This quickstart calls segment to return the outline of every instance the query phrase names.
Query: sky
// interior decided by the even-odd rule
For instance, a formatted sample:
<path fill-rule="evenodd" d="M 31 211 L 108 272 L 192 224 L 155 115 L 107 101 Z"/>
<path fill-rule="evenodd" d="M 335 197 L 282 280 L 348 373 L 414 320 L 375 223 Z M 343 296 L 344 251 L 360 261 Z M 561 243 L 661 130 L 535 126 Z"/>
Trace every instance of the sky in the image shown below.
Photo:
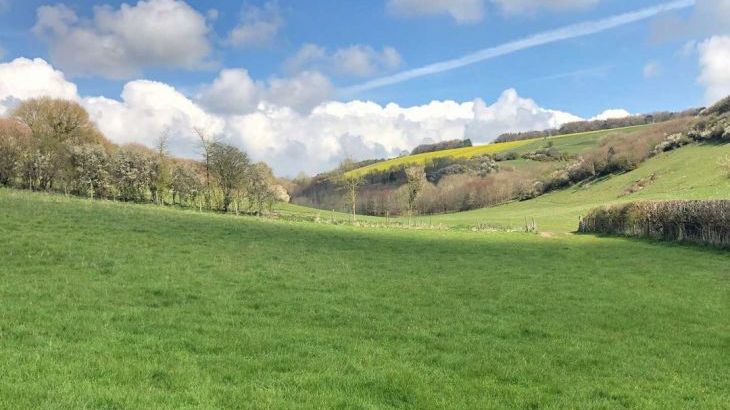
<path fill-rule="evenodd" d="M 612 117 L 708 105 L 730 93 L 730 0 L 308 0 L 231 0 L 223 2 L 183 0 L 108 1 L 70 0 L 62 3 L 45 0 L 0 0 L 0 115 L 7 114 L 23 99 L 45 96 L 78 100 L 108 139 L 120 144 L 135 142 L 150 145 L 163 134 L 170 135 L 173 154 L 192 158 L 198 154 L 194 129 L 242 148 L 256 161 L 267 161 L 281 177 L 329 170 L 348 157 L 359 160 L 394 156 L 421 143 L 468 137 L 475 143 L 489 143 L 501 133 L 551 128 L 574 120 Z"/>

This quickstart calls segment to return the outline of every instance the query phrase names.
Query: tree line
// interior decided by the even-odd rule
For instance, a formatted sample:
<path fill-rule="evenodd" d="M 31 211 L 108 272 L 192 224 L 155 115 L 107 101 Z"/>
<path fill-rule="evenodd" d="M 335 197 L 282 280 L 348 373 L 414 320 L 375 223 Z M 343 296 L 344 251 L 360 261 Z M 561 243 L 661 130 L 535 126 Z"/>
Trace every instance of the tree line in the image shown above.
<path fill-rule="evenodd" d="M 166 133 L 157 137 L 155 147 L 149 148 L 139 144 L 116 145 L 107 140 L 91 121 L 87 112 L 77 102 L 48 98 L 38 98 L 24 101 L 4 117 L 0 117 L 0 186 L 39 191 L 61 192 L 90 198 L 184 206 L 213 210 L 259 213 L 271 208 L 276 201 L 288 201 L 288 193 L 274 176 L 272 170 L 264 163 L 253 163 L 245 152 L 230 144 L 209 136 L 202 130 L 194 130 L 198 137 L 201 159 L 193 160 L 174 157 L 169 152 L 170 134 Z"/>
<path fill-rule="evenodd" d="M 579 121 L 567 123 L 556 129 L 552 129 L 536 131 L 519 132 L 505 133 L 500 135 L 494 142 L 499 143 L 563 135 L 604 130 L 634 126 L 653 124 L 659 123 L 681 118 L 696 117 L 704 108 L 694 108 L 679 112 L 657 112 L 650 114 L 629 116 L 622 118 L 616 118 L 601 120 L 591 120 Z"/>

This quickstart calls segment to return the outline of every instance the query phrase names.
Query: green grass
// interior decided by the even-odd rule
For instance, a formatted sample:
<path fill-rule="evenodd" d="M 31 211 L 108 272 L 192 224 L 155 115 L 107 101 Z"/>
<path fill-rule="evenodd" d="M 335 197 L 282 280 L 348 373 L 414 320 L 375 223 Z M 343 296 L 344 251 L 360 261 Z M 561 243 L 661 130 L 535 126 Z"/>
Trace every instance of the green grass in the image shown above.
<path fill-rule="evenodd" d="M 444 224 L 452 226 L 473 226 L 477 224 L 487 224 L 513 227 L 524 226 L 525 218 L 536 220 L 540 229 L 544 231 L 569 232 L 576 230 L 578 225 L 578 218 L 592 208 L 606 204 L 642 200 L 683 199 L 715 199 L 730 198 L 730 179 L 723 174 L 718 164 L 720 158 L 730 153 L 730 145 L 692 145 L 652 158 L 640 166 L 637 170 L 548 194 L 529 201 L 517 202 L 495 207 L 459 213 L 417 218 L 418 221 Z M 626 190 L 640 180 L 649 178 L 653 173 L 655 181 L 636 193 L 627 194 Z"/>
<path fill-rule="evenodd" d="M 650 125 L 635 126 L 573 134 L 544 138 L 530 140 L 530 143 L 521 146 L 513 150 L 519 154 L 533 152 L 546 146 L 547 142 L 552 142 L 554 147 L 560 151 L 569 154 L 577 154 L 595 147 L 604 139 L 619 135 L 629 135 L 646 130 Z"/>
<path fill-rule="evenodd" d="M 524 234 L 389 230 L 225 216 L 0 190 L 0 408 L 415 408 L 724 408 L 730 400 L 730 300 L 729 255 L 720 251 L 593 236 L 559 236 L 551 239 Z"/>

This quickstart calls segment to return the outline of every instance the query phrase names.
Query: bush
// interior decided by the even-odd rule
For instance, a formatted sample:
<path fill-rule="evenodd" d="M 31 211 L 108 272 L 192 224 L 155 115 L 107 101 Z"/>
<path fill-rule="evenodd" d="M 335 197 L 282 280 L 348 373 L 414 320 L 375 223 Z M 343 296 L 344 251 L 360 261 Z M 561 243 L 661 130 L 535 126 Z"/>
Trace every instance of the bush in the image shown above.
<path fill-rule="evenodd" d="M 592 210 L 579 224 L 579 233 L 594 233 L 649 238 L 670 241 L 685 241 L 726 248 L 730 248 L 730 200 L 715 200 L 697 201 L 670 201 L 638 202 L 605 207 Z"/>
<path fill-rule="evenodd" d="M 730 96 L 728 96 L 713 105 L 702 111 L 702 115 L 719 115 L 730 112 Z"/>

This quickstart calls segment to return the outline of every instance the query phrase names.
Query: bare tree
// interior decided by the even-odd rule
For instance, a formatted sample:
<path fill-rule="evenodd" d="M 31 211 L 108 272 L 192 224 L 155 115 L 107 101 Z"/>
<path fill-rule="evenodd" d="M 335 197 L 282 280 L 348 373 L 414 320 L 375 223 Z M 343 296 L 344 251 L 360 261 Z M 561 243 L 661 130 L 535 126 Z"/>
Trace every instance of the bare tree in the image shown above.
<path fill-rule="evenodd" d="M 205 172 L 205 197 L 206 205 L 210 210 L 211 206 L 211 199 L 212 195 L 210 178 L 211 170 L 211 157 L 212 149 L 219 141 L 219 139 L 215 137 L 211 138 L 207 134 L 202 128 L 194 128 L 194 131 L 199 138 L 199 147 L 201 155 L 203 156 Z"/>
<path fill-rule="evenodd" d="M 364 184 L 364 180 L 363 176 L 354 172 L 346 172 L 339 176 L 339 183 L 345 188 L 347 203 L 351 206 L 352 222 L 356 221 L 357 200 L 358 198 L 359 188 Z"/>
<path fill-rule="evenodd" d="M 170 173 L 168 145 L 169 143 L 169 130 L 165 130 L 158 138 L 156 142 L 156 149 L 155 155 L 151 169 L 150 183 L 150 190 L 152 194 L 152 198 L 155 203 L 160 205 L 164 205 L 164 192 L 169 189 L 171 177 Z"/>

